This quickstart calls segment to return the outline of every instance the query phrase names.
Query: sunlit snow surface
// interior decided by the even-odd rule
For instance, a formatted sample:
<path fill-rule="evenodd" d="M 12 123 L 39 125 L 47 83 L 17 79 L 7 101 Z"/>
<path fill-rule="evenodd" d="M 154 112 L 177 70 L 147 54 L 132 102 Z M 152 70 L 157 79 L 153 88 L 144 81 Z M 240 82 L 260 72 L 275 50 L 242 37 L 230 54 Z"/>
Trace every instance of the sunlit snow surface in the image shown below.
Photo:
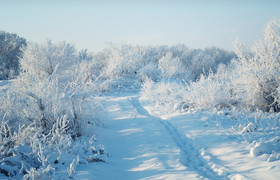
<path fill-rule="evenodd" d="M 271 153 L 266 154 L 262 152 L 255 157 L 250 154 L 251 144 L 246 142 L 240 133 L 231 130 L 236 124 L 235 120 L 222 115 L 212 113 L 201 112 L 164 114 L 158 107 L 146 105 L 144 100 L 139 100 L 139 94 L 116 94 L 104 96 L 104 107 L 108 113 L 108 126 L 98 132 L 98 138 L 105 148 L 109 155 L 106 163 L 97 163 L 85 165 L 78 165 L 74 175 L 75 179 L 231 179 L 235 180 L 252 179 L 279 179 L 280 175 L 280 164 L 277 158 L 270 162 L 267 161 Z"/>
<path fill-rule="evenodd" d="M 280 176 L 280 161 L 278 156 L 279 148 L 278 143 L 279 137 L 264 141 L 258 141 L 262 138 L 267 140 L 269 132 L 265 135 L 261 134 L 254 136 L 242 132 L 251 127 L 248 123 L 248 127 L 239 127 L 241 131 L 236 131 L 237 122 L 234 117 L 226 115 L 228 112 L 216 113 L 211 113 L 206 111 L 192 112 L 185 112 L 167 113 L 160 107 L 147 103 L 144 98 L 140 98 L 140 93 L 134 93 L 132 94 L 106 94 L 101 96 L 108 121 L 106 127 L 95 130 L 97 135 L 98 143 L 103 146 L 109 156 L 103 158 L 106 162 L 100 162 L 84 164 L 78 164 L 73 175 L 74 179 L 120 179 L 124 180 L 139 179 L 228 179 L 236 180 L 253 179 L 267 180 L 266 179 L 278 180 Z M 68 179 L 68 173 L 66 169 L 58 167 L 53 179 Z M 0 180 L 9 178 L 0 173 Z M 3 83 L 0 90 L 5 91 Z"/>

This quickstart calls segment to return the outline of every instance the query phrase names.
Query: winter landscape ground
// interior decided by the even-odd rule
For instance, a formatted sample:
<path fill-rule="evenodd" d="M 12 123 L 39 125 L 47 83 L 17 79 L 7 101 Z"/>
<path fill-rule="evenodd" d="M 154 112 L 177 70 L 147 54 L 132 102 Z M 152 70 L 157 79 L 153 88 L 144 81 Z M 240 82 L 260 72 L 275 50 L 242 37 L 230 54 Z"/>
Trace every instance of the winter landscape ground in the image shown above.
<path fill-rule="evenodd" d="M 126 179 L 199 179 L 264 180 L 269 179 L 276 180 L 280 178 L 280 106 L 280 27 L 279 20 L 273 18 L 265 27 L 263 33 L 264 37 L 260 39 L 251 47 L 246 47 L 238 38 L 234 43 L 233 53 L 213 46 L 203 50 L 189 48 L 182 44 L 171 46 L 141 46 L 125 44 L 108 44 L 107 48 L 96 54 L 91 53 L 86 50 L 77 51 L 74 45 L 66 42 L 54 43 L 50 40 L 40 43 L 26 41 L 16 35 L 1 31 L 1 56 L 0 107 L 0 179 Z"/>

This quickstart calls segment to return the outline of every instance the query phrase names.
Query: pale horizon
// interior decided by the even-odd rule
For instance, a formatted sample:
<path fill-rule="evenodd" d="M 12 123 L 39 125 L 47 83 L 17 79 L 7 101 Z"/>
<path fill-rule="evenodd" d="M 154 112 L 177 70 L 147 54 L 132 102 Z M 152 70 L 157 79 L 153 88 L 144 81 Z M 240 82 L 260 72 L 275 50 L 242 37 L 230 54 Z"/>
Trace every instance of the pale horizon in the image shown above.
<path fill-rule="evenodd" d="M 1 17 L 5 17 L 0 20 L 1 24 L 1 30 L 11 33 L 15 33 L 24 38 L 30 41 L 41 42 L 48 38 L 55 42 L 64 41 L 76 44 L 77 49 L 87 49 L 90 51 L 97 52 L 105 48 L 107 42 L 120 43 L 124 42 L 129 44 L 148 45 L 167 45 L 184 44 L 191 48 L 198 48 L 203 49 L 206 47 L 214 46 L 228 50 L 232 49 L 232 41 L 238 37 L 246 44 L 250 46 L 258 37 L 262 37 L 262 28 L 273 18 L 280 18 L 280 1 L 273 0 L 269 1 L 221 1 L 217 0 L 213 1 L 185 1 L 181 0 L 173 1 L 120 1 L 77 1 L 73 0 L 67 1 L 47 1 L 43 2 L 33 1 L 8 1 L 0 0 L 0 13 Z"/>

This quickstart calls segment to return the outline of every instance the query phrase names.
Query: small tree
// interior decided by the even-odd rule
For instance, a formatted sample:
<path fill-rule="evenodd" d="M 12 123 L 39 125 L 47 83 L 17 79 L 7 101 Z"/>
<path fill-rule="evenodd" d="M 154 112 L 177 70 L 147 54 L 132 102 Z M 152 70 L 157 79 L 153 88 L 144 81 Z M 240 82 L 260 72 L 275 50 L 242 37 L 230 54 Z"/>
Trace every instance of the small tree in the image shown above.
<path fill-rule="evenodd" d="M 26 45 L 26 41 L 25 39 L 18 36 L 17 34 L 0 31 L 0 80 L 3 79 L 8 79 L 18 74 L 19 57 L 21 56 L 21 47 L 27 46 Z"/>
<path fill-rule="evenodd" d="M 64 77 L 69 76 L 73 69 L 73 65 L 78 63 L 77 53 L 74 45 L 65 42 L 61 42 L 54 45 L 51 40 L 47 39 L 46 41 L 40 44 L 33 42 L 28 42 L 26 47 L 22 49 L 24 53 L 20 59 L 21 71 L 21 76 L 24 76 L 28 74 L 36 75 L 41 79 L 47 78 L 53 75 L 56 67 L 57 69 L 56 73 Z"/>

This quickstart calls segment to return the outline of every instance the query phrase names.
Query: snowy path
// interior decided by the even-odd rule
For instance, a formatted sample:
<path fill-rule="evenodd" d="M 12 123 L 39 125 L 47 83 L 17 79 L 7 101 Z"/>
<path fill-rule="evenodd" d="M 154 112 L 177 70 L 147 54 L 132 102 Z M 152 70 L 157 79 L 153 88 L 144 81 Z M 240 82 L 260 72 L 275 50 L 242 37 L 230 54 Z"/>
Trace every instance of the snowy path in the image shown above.
<path fill-rule="evenodd" d="M 78 166 L 75 175 L 75 179 L 120 179 L 124 180 L 145 179 L 206 179 L 215 180 L 226 179 L 237 180 L 260 179 L 277 179 L 279 176 L 279 162 L 268 163 L 260 158 L 250 158 L 248 144 L 242 144 L 238 143 L 238 137 L 230 134 L 228 129 L 221 128 L 223 122 L 213 120 L 213 117 L 206 117 L 200 114 L 169 114 L 157 117 L 151 114 L 156 111 L 156 107 L 143 107 L 139 101 L 139 94 L 106 95 L 104 102 L 104 108 L 106 109 L 108 120 L 108 127 L 99 130 L 97 138 L 110 156 L 106 159 L 107 163 L 102 162 Z"/>
<path fill-rule="evenodd" d="M 180 162 L 181 157 L 180 150 L 170 135 L 166 131 L 163 125 L 156 119 L 150 116 L 140 107 L 136 97 L 123 96 L 125 97 L 110 97 L 105 105 L 108 112 L 109 123 L 109 127 L 102 132 L 100 132 L 100 136 L 102 139 L 101 144 L 103 144 L 110 155 L 109 162 L 103 165 L 95 167 L 95 171 L 99 171 L 101 179 L 187 179 L 201 179 L 202 177 L 197 173 Z"/>
<path fill-rule="evenodd" d="M 131 96 L 108 96 L 105 103 L 105 107 L 108 113 L 108 127 L 99 132 L 99 138 L 101 145 L 102 143 L 109 154 L 108 163 L 97 163 L 90 167 L 94 169 L 94 176 L 99 179 L 226 179 L 220 176 L 210 168 L 198 151 L 193 148 L 190 142 L 187 138 L 168 122 L 152 116 L 142 107 L 138 100 L 139 96 L 133 95 Z M 77 178 L 87 177 L 81 172 L 77 172 Z"/>

